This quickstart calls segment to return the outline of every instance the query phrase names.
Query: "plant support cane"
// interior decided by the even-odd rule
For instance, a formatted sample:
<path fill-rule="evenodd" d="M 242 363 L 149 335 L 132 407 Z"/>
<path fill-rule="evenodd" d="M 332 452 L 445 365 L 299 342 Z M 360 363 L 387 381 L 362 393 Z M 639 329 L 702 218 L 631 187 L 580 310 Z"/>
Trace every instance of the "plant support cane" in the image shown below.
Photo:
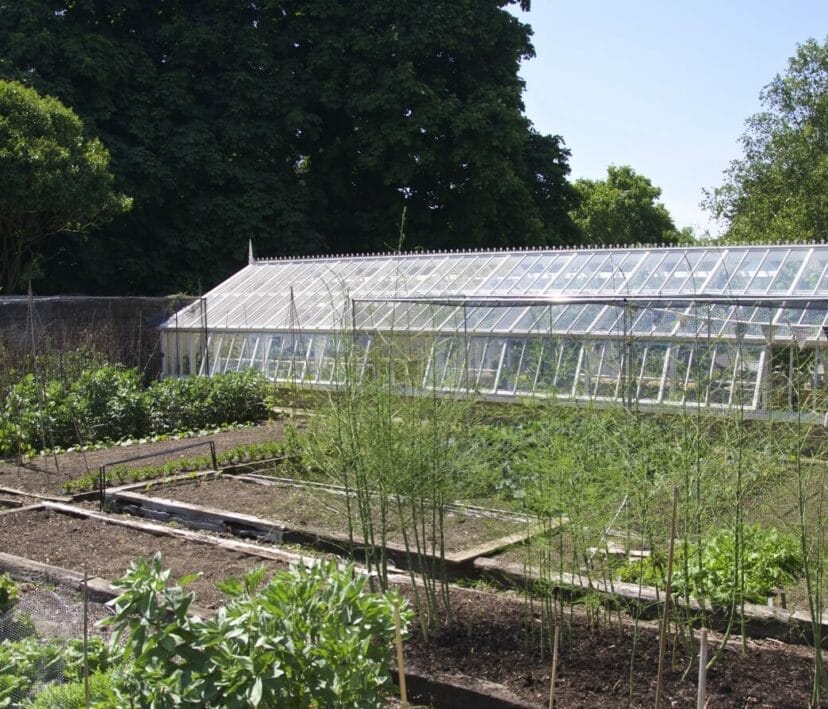
<path fill-rule="evenodd" d="M 663 615 L 660 632 L 658 670 L 655 704 L 656 709 L 660 707 L 663 682 L 663 666 L 666 647 L 666 642 L 669 625 L 669 618 L 672 574 L 676 529 L 676 523 L 678 488 L 674 487 L 673 492 L 669 546 Z"/>
<path fill-rule="evenodd" d="M 394 607 L 395 637 L 396 643 L 398 672 L 399 676 L 399 683 L 401 702 L 403 709 L 407 709 L 408 705 L 407 698 L 407 694 L 404 665 L 403 651 L 401 629 L 399 602 L 395 602 Z"/>

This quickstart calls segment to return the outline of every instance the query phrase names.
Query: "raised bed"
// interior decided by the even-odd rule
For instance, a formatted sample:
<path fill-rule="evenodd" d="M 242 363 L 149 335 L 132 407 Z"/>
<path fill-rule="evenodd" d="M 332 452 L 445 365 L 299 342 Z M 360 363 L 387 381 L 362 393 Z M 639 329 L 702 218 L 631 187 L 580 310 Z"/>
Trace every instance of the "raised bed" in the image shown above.
<path fill-rule="evenodd" d="M 133 556 L 148 556 L 161 549 L 175 576 L 199 569 L 205 574 L 195 586 L 198 604 L 214 607 L 223 598 L 210 588 L 212 583 L 261 563 L 272 569 L 282 568 L 294 554 L 232 539 L 217 539 L 208 535 L 139 520 L 118 518 L 49 501 L 38 505 L 0 513 L 0 570 L 10 570 L 14 576 L 41 579 L 78 588 L 84 565 L 94 577 L 90 585 L 103 599 L 114 592 L 107 581 L 120 575 Z M 434 635 L 428 645 L 415 635 L 406 643 L 406 662 L 411 693 L 443 707 L 487 706 L 513 708 L 546 706 L 549 683 L 549 656 L 537 651 L 538 609 L 514 596 L 451 588 L 453 626 Z M 578 612 L 568 615 L 569 630 L 558 673 L 557 706 L 579 707 L 652 706 L 658 634 L 644 621 L 634 630 L 630 623 L 618 620 L 601 628 Z M 727 652 L 709 679 L 711 706 L 749 706 L 758 700 L 766 706 L 806 705 L 811 662 L 807 649 L 750 640 L 748 652 Z M 689 706 L 694 696 L 693 682 L 682 677 L 684 664 L 689 661 L 686 648 L 673 655 L 676 664 L 667 670 L 664 698 L 672 706 Z M 393 577 L 394 584 L 407 594 L 404 578 Z"/>
<path fill-rule="evenodd" d="M 174 579 L 197 570 L 203 574 L 191 587 L 197 595 L 199 603 L 209 608 L 219 604 L 223 597 L 215 588 L 216 583 L 233 576 L 240 576 L 259 564 L 273 570 L 283 569 L 300 556 L 281 550 L 268 548 L 240 541 L 220 539 L 184 530 L 127 518 L 118 518 L 59 503 L 45 502 L 38 505 L 0 512 L 0 571 L 7 570 L 17 577 L 47 580 L 80 587 L 84 566 L 99 597 L 111 594 L 109 582 L 122 576 L 132 561 L 138 558 L 149 558 L 159 551 L 163 554 L 165 567 L 171 568 Z"/>
<path fill-rule="evenodd" d="M 633 608 L 636 614 L 644 618 L 657 618 L 662 611 L 664 595 L 653 587 L 618 581 L 607 581 L 564 572 L 556 572 L 542 576 L 538 569 L 513 561 L 496 558 L 478 558 L 473 561 L 474 569 L 480 577 L 504 586 L 520 589 L 542 580 L 546 588 L 551 584 L 561 592 L 573 598 L 596 592 L 601 594 L 614 605 L 618 603 Z M 797 644 L 812 644 L 813 632 L 811 617 L 806 613 L 748 603 L 744 603 L 744 631 L 747 636 L 761 638 L 771 638 Z M 724 612 L 714 612 L 708 609 L 708 627 L 725 628 L 729 620 Z M 673 596 L 672 603 L 683 607 L 688 605 L 691 611 L 701 611 L 701 605 L 691 598 L 688 604 L 683 597 Z M 822 616 L 822 638 L 828 637 L 828 612 Z M 743 624 L 737 623 L 740 633 Z"/>
<path fill-rule="evenodd" d="M 154 482 L 123 486 L 107 491 L 106 508 L 163 521 L 175 521 L 193 528 L 233 534 L 275 543 L 298 543 L 337 552 L 353 552 L 347 529 L 348 499 L 342 488 L 255 475 L 219 475 L 209 472 L 195 475 L 178 476 Z M 466 568 L 479 556 L 490 554 L 524 541 L 538 531 L 526 517 L 453 505 L 447 511 L 445 519 L 445 557 L 447 565 L 457 573 Z M 385 546 L 387 555 L 402 567 L 409 559 L 401 530 L 392 528 Z M 357 538 L 356 547 L 364 545 Z"/>

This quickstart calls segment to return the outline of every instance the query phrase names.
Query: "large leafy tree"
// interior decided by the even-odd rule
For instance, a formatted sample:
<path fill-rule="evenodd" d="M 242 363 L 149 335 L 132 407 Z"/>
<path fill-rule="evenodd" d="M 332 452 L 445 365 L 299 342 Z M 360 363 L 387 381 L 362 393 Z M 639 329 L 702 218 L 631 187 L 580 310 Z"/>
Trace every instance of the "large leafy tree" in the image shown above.
<path fill-rule="evenodd" d="M 31 275 L 37 244 L 52 234 L 64 239 L 67 232 L 84 233 L 128 209 L 132 201 L 113 190 L 113 177 L 109 169 L 110 155 L 99 139 L 87 137 L 79 117 L 56 99 L 38 93 L 18 83 L 0 80 L 0 288 L 7 294 L 23 286 L 23 275 Z"/>
<path fill-rule="evenodd" d="M 744 156 L 732 162 L 724 177 L 724 184 L 707 195 L 706 206 L 726 227 L 725 240 L 772 242 L 823 240 L 828 236 L 828 38 L 821 43 L 812 38 L 799 46 L 796 53 L 789 61 L 786 74 L 776 76 L 763 91 L 760 97 L 765 109 L 748 119 L 746 130 L 741 139 Z"/>
<path fill-rule="evenodd" d="M 317 231 L 333 236 L 328 246 L 335 250 L 387 249 L 394 244 L 403 206 L 407 215 L 406 234 L 408 247 L 445 248 L 563 243 L 576 235 L 567 214 L 576 197 L 566 179 L 568 154 L 559 137 L 538 135 L 523 114 L 522 83 L 517 74 L 520 61 L 533 55 L 529 27 L 502 9 L 510 0 L 437 0 L 429 3 L 392 0 L 360 0 L 350 3 L 313 0 L 301 3 L 303 11 L 292 15 L 298 58 L 306 78 L 303 103 L 312 119 L 302 138 L 302 151 L 308 156 L 304 178 L 318 209 Z"/>
<path fill-rule="evenodd" d="M 271 28 L 282 20 L 277 12 L 266 12 L 266 4 L 235 1 L 147 3 L 137 0 L 0 0 L 0 73 L 26 81 L 72 105 L 111 150 L 119 188 L 135 197 L 133 213 L 114 223 L 94 243 L 63 242 L 46 245 L 57 256 L 44 288 L 101 292 L 167 292 L 206 286 L 238 267 L 246 253 L 247 239 L 253 238 L 263 252 L 288 253 L 318 248 L 321 241 L 302 221 L 303 194 L 294 169 L 297 158 L 290 144 L 301 123 L 301 112 L 291 91 L 300 84 L 282 55 L 292 50 L 290 39 Z"/>
<path fill-rule="evenodd" d="M 661 189 L 653 185 L 649 179 L 637 173 L 629 166 L 608 166 L 606 180 L 578 179 L 574 185 L 581 199 L 573 214 L 574 221 L 582 233 L 582 237 L 588 244 L 603 245 L 644 243 L 651 244 L 666 244 L 688 239 L 690 234 L 679 234 L 667 209 L 659 200 Z"/>
<path fill-rule="evenodd" d="M 119 187 L 135 197 L 135 211 L 106 230 L 96 249 L 62 244 L 61 264 L 83 266 L 87 290 L 155 292 L 209 285 L 239 267 L 251 237 L 258 252 L 270 255 L 374 250 L 395 247 L 402 213 L 406 212 L 406 247 L 446 248 L 570 242 L 578 235 L 568 215 L 577 197 L 567 181 L 568 153 L 559 137 L 536 134 L 523 112 L 518 62 L 532 55 L 530 28 L 503 9 L 517 0 L 353 0 L 265 0 L 261 2 L 180 0 L 151 5 L 134 0 L 0 0 L 0 74 L 28 82 L 72 105 L 111 149 Z M 59 273 L 52 274 L 50 287 L 65 288 Z"/>

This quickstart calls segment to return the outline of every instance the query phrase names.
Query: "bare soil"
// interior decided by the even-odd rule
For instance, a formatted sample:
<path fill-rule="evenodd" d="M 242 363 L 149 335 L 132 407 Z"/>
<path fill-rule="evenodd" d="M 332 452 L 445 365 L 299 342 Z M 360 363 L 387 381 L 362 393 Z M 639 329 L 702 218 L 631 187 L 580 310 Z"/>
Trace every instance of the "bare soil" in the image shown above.
<path fill-rule="evenodd" d="M 30 511 L 0 514 L 0 551 L 78 571 L 85 565 L 90 574 L 113 580 L 121 576 L 135 558 L 149 558 L 159 550 L 174 579 L 197 570 L 204 575 L 191 587 L 201 607 L 215 607 L 225 600 L 214 584 L 261 564 L 275 571 L 285 565 L 193 541 L 155 535 L 97 521 L 49 511 Z M 412 624 L 412 636 L 406 643 L 406 665 L 419 671 L 460 674 L 505 685 L 531 705 L 547 706 L 551 660 L 548 637 L 539 637 L 541 625 L 537 604 L 533 607 L 512 594 L 457 589 L 452 592 L 452 623 L 425 643 Z M 658 645 L 657 629 L 650 623 L 641 622 L 637 630 L 631 619 L 593 612 L 591 616 L 580 610 L 570 613 L 567 607 L 556 691 L 556 707 L 654 707 Z M 732 639 L 708 676 L 709 707 L 806 707 L 810 694 L 813 654 L 807 647 L 786 645 L 776 641 L 747 641 L 744 653 L 739 639 Z M 663 707 L 695 707 L 696 666 L 692 661 L 692 651 L 686 642 L 669 646 Z M 255 513 L 254 503 L 270 507 L 269 499 L 243 500 L 236 487 L 218 490 L 205 485 L 192 487 L 215 503 Z M 218 434 L 225 448 L 278 435 L 280 425 Z M 125 449 L 88 453 L 121 457 Z M 711 634 L 711 653 L 722 639 Z M 311 522 L 318 521 L 309 510 L 301 512 Z M 34 481 L 44 471 L 28 471 Z M 7 474 L 0 468 L 0 485 Z M 167 444 L 146 444 L 158 448 Z"/>
<path fill-rule="evenodd" d="M 425 643 L 414 627 L 406 646 L 406 666 L 425 672 L 459 674 L 503 684 L 532 705 L 547 706 L 550 670 L 549 638 L 539 636 L 541 626 L 538 608 L 511 594 L 455 589 L 452 593 L 452 624 Z M 31 511 L 0 515 L 0 550 L 77 571 L 86 563 L 89 573 L 111 579 L 121 576 L 132 560 L 161 551 L 175 578 L 198 569 L 204 576 L 192 586 L 200 606 L 215 607 L 224 600 L 213 584 L 262 563 L 259 558 L 195 542 L 159 536 L 101 522 L 48 511 Z M 652 623 L 640 623 L 637 634 L 631 620 L 603 615 L 590 617 L 578 610 L 566 616 L 556 689 L 556 707 L 653 707 L 659 639 Z M 732 640 L 709 675 L 709 707 L 803 707 L 808 705 L 813 660 L 807 648 L 770 641 L 748 641 L 744 655 L 738 640 Z M 695 707 L 695 665 L 684 680 L 681 675 L 692 658 L 686 645 L 669 646 L 664 697 L 666 707 Z M 267 560 L 266 567 L 275 570 L 283 566 Z M 720 639 L 711 635 L 711 651 Z"/>
<path fill-rule="evenodd" d="M 189 587 L 197 594 L 199 606 L 214 608 L 222 603 L 223 595 L 215 589 L 215 584 L 230 577 L 239 577 L 252 568 L 263 564 L 273 571 L 286 568 L 286 564 L 183 539 L 158 535 L 100 521 L 47 510 L 32 510 L 0 515 L 0 551 L 74 571 L 82 571 L 85 564 L 89 575 L 114 580 L 123 576 L 132 561 L 141 558 L 150 559 L 157 551 L 162 553 L 165 568 L 172 569 L 172 580 L 199 570 L 203 576 Z"/>
<path fill-rule="evenodd" d="M 539 636 L 541 624 L 536 603 L 534 611 L 520 599 L 507 594 L 458 590 L 452 593 L 452 624 L 426 644 L 417 634 L 406 642 L 406 663 L 421 672 L 455 672 L 501 684 L 530 703 L 544 708 L 548 704 L 551 669 L 550 638 Z M 577 610 L 572 614 L 566 609 L 557 677 L 555 707 L 578 708 L 654 707 L 658 656 L 658 634 L 655 624 L 641 621 L 637 631 L 631 619 L 603 618 L 599 623 Z M 742 652 L 740 638 L 732 639 L 708 675 L 708 708 L 733 707 L 808 707 L 810 696 L 813 655 L 805 646 L 789 646 L 781 642 L 748 640 L 746 653 Z M 664 676 L 663 707 L 696 707 L 697 664 L 687 643 L 673 647 L 672 641 L 667 648 L 667 669 Z M 709 653 L 712 658 L 722 636 L 709 634 Z M 691 668 L 686 678 L 682 677 L 689 664 Z"/>
<path fill-rule="evenodd" d="M 346 496 L 316 487 L 305 487 L 286 484 L 259 484 L 226 477 L 168 485 L 160 485 L 141 492 L 145 495 L 252 515 L 265 519 L 283 523 L 287 526 L 347 534 L 348 510 Z M 444 541 L 446 553 L 462 551 L 526 529 L 525 524 L 501 518 L 448 512 L 444 521 Z M 404 543 L 400 521 L 393 516 L 389 521 L 388 541 L 400 545 Z M 361 539 L 360 531 L 355 529 L 355 538 Z M 428 538 L 426 542 L 438 541 Z"/>
<path fill-rule="evenodd" d="M 189 458 L 210 453 L 207 445 L 176 452 L 177 448 L 198 441 L 214 441 L 218 453 L 242 445 L 282 439 L 287 422 L 279 420 L 240 429 L 220 432 L 200 439 L 195 438 L 131 444 L 127 446 L 116 445 L 109 448 L 84 452 L 76 452 L 37 457 L 21 461 L 9 460 L 0 460 L 0 486 L 43 495 L 63 495 L 62 487 L 66 482 L 82 477 L 92 471 L 98 470 L 101 465 L 112 463 L 124 458 L 154 454 L 158 457 L 125 464 L 126 467 L 137 467 L 162 463 L 168 460 Z"/>

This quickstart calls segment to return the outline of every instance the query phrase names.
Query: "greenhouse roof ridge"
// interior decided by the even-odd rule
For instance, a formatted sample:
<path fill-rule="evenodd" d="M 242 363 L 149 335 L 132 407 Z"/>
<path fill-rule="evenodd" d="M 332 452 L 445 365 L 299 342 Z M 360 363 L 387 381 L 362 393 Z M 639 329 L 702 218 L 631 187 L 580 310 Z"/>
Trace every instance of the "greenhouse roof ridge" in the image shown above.
<path fill-rule="evenodd" d="M 387 251 L 305 255 L 294 255 L 275 257 L 254 257 L 250 265 L 259 265 L 290 262 L 317 262 L 337 260 L 399 258 L 414 258 L 428 256 L 441 256 L 487 254 L 514 255 L 536 253 L 581 253 L 611 251 L 657 251 L 705 249 L 711 251 L 745 247 L 774 249 L 781 248 L 809 248 L 826 245 L 826 241 L 795 241 L 786 243 L 738 242 L 715 244 L 701 242 L 693 244 L 655 244 L 637 243 L 628 245 L 614 244 L 580 245 L 574 246 L 564 245 L 479 248 L 467 249 L 434 249 L 414 251 Z"/>

